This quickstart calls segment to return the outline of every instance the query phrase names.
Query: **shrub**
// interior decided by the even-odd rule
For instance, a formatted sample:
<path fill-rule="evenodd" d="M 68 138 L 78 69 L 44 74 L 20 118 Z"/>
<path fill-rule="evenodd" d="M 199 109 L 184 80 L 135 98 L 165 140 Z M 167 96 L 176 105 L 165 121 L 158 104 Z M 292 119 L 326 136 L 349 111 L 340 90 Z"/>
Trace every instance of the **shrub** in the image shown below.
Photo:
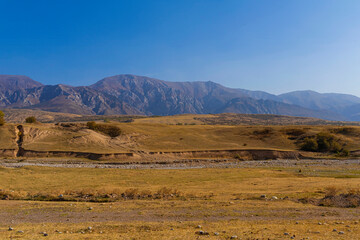
<path fill-rule="evenodd" d="M 313 138 L 306 138 L 304 141 L 303 145 L 302 143 L 301 149 L 305 151 L 317 151 L 318 149 L 318 145 L 317 141 Z"/>
<path fill-rule="evenodd" d="M 91 122 L 87 122 L 87 126 L 89 129 L 104 133 L 105 134 L 111 137 L 116 137 L 121 135 L 121 129 L 116 126 L 104 124 L 98 124 L 92 121 Z"/>
<path fill-rule="evenodd" d="M 0 113 L 0 126 L 2 126 L 6 123 L 5 122 L 4 116 L 5 116 L 3 112 L 1 110 Z"/>
<path fill-rule="evenodd" d="M 95 130 L 97 124 L 93 121 L 89 121 L 91 122 L 87 122 L 87 127 L 92 130 Z"/>
<path fill-rule="evenodd" d="M 27 117 L 25 120 L 26 123 L 36 123 L 37 121 L 37 119 L 33 116 L 29 116 L 31 117 Z"/>

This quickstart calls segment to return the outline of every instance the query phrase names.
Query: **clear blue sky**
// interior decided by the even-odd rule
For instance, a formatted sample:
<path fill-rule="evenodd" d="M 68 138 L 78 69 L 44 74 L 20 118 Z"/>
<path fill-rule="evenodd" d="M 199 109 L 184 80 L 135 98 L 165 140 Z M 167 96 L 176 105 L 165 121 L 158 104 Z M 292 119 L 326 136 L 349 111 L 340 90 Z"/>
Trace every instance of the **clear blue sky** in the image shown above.
<path fill-rule="evenodd" d="M 354 94 L 360 96 L 360 1 L 356 0 L 196 0 L 126 0 L 103 1 L 57 0 L 0 0 L 0 74 L 17 74 L 26 75 L 45 84 L 63 83 L 73 85 L 88 85 L 108 76 L 125 73 L 144 75 L 170 81 L 214 81 L 229 87 L 268 91 L 272 93 L 280 93 L 296 90 L 310 89 L 322 92 L 338 92 Z"/>

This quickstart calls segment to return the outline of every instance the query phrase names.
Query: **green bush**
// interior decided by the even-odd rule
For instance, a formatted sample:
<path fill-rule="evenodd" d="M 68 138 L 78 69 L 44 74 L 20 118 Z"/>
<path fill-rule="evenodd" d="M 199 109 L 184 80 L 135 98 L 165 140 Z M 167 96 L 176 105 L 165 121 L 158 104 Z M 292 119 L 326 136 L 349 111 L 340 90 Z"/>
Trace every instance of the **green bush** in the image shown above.
<path fill-rule="evenodd" d="M 4 116 L 5 116 L 3 112 L 1 110 L 0 113 L 0 126 L 2 126 L 6 123 L 5 122 Z"/>
<path fill-rule="evenodd" d="M 304 141 L 301 146 L 301 149 L 305 151 L 322 152 L 326 152 L 341 153 L 345 155 L 348 154 L 348 150 L 343 149 L 342 145 L 337 141 L 333 135 L 325 132 L 321 132 L 312 137 L 305 138 Z"/>
<path fill-rule="evenodd" d="M 37 119 L 33 116 L 29 116 L 31 117 L 27 117 L 25 120 L 26 123 L 36 123 L 37 121 Z"/>
<path fill-rule="evenodd" d="M 318 151 L 318 145 L 317 141 L 313 138 L 306 138 L 304 141 L 304 142 L 301 147 L 302 150 L 307 151 Z"/>

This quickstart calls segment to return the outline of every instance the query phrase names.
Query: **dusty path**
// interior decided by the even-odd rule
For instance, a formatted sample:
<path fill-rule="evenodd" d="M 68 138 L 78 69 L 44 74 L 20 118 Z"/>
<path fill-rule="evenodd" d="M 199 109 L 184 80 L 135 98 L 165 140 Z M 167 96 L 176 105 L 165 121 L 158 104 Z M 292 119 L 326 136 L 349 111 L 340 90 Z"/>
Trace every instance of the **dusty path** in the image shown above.
<path fill-rule="evenodd" d="M 136 163 L 126 162 L 121 163 L 117 162 L 107 163 L 98 163 L 86 161 L 59 159 L 34 159 L 28 160 L 8 159 L 4 160 L 0 160 L 0 166 L 15 168 L 27 166 L 59 167 L 66 168 L 105 168 L 128 169 L 174 169 L 219 168 L 239 168 L 274 167 L 297 167 L 326 166 L 342 166 L 346 168 L 360 168 L 360 159 L 339 160 L 335 159 L 321 159 L 313 160 L 315 159 L 289 160 L 264 160 L 244 161 L 224 160 L 219 162 L 215 162 L 211 160 L 202 159 L 193 161 L 187 161 L 176 163 L 161 164 L 149 162 Z"/>

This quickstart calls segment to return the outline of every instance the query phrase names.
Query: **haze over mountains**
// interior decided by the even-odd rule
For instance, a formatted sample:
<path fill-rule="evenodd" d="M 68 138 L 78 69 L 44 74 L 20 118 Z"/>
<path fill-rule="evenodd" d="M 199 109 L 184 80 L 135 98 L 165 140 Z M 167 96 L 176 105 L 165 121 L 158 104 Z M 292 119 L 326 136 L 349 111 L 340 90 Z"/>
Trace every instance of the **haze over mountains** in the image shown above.
<path fill-rule="evenodd" d="M 82 114 L 97 114 L 101 115 L 118 114 L 165 115 L 192 113 L 202 114 L 207 113 L 223 113 L 227 112 L 240 113 L 288 115 L 293 116 L 313 117 L 331 120 L 343 120 L 360 121 L 360 98 L 352 95 L 331 93 L 327 94 L 322 94 L 312 91 L 299 91 L 276 95 L 260 91 L 254 91 L 228 88 L 213 82 L 169 82 L 147 77 L 125 74 L 105 78 L 92 85 L 76 87 L 65 85 L 44 85 L 25 76 L 9 75 L 0 75 L 0 108 L 14 108 L 37 109 L 48 111 Z"/>

